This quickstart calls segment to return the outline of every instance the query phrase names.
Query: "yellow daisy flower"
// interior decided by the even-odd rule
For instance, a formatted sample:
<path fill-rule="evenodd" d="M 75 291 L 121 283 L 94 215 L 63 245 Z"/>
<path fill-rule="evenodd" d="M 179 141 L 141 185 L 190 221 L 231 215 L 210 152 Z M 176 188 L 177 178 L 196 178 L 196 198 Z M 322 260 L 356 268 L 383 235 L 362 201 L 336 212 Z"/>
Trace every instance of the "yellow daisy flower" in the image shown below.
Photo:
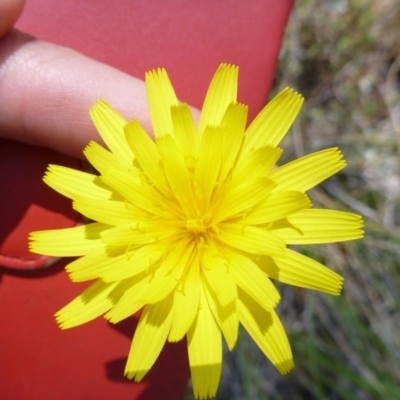
<path fill-rule="evenodd" d="M 215 396 L 221 373 L 223 336 L 230 350 L 235 346 L 240 322 L 261 349 L 282 374 L 286 374 L 293 366 L 292 355 L 285 331 L 274 310 L 280 298 L 270 278 L 294 285 L 338 295 L 342 286 L 342 278 L 319 263 L 290 249 L 288 245 L 334 242 L 362 238 L 362 221 L 359 216 L 339 211 L 314 209 L 305 192 L 343 168 L 345 163 L 339 150 L 334 148 L 308 155 L 278 168 L 273 168 L 283 151 L 277 147 L 297 115 L 303 100 L 298 93 L 286 88 L 269 103 L 246 130 L 247 107 L 237 102 L 238 67 L 222 64 L 216 73 L 209 87 L 197 128 L 187 104 L 178 101 L 165 70 L 160 69 L 146 73 L 146 89 L 155 138 L 154 142 L 135 119 L 128 122 L 103 100 L 98 101 L 89 112 L 109 151 L 92 141 L 83 152 L 100 176 L 59 166 L 50 165 L 44 179 L 49 186 L 73 200 L 73 208 L 95 222 L 74 228 L 31 233 L 31 251 L 52 256 L 82 256 L 66 267 L 72 281 L 96 280 L 90 287 L 55 315 L 62 329 L 83 324 L 103 314 L 112 323 L 116 323 L 143 309 L 127 360 L 125 374 L 139 382 L 155 362 L 166 341 L 175 342 L 186 338 L 195 397 L 204 398 Z"/>

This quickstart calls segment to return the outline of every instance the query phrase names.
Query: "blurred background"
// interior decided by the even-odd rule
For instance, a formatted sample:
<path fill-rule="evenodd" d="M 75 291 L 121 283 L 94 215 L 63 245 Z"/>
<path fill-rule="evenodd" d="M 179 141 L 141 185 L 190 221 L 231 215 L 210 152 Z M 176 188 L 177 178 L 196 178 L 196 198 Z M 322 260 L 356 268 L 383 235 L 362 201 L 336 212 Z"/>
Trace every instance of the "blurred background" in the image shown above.
<path fill-rule="evenodd" d="M 347 168 L 309 193 L 315 206 L 355 212 L 364 217 L 366 234 L 364 240 L 346 243 L 312 246 L 296 249 L 325 264 L 345 278 L 344 291 L 339 297 L 278 285 L 283 298 L 277 310 L 286 328 L 292 346 L 296 367 L 288 376 L 281 377 L 243 329 L 235 351 L 225 353 L 222 381 L 217 400 L 298 400 L 363 400 L 400 400 L 400 99 L 400 0 L 297 0 L 288 25 L 277 71 L 273 95 L 288 85 L 296 89 L 307 98 L 300 115 L 282 145 L 284 149 L 284 162 L 327 147 L 340 147 L 348 163 Z M 190 387 L 187 393 L 187 400 L 193 399 Z"/>

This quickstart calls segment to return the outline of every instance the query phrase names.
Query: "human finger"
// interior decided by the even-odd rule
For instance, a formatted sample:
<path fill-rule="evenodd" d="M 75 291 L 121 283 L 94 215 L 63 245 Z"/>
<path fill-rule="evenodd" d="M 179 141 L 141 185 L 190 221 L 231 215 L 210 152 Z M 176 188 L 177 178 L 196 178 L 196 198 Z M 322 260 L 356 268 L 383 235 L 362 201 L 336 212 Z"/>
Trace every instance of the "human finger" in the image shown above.
<path fill-rule="evenodd" d="M 5 34 L 9 32 L 21 13 L 23 9 L 25 4 L 25 0 L 0 0 L 0 38 L 4 36 Z"/>
<path fill-rule="evenodd" d="M 135 118 L 151 133 L 151 125 L 147 106 L 144 82 L 103 64 L 88 58 L 72 50 L 41 41 L 21 32 L 13 31 L 0 41 L 0 136 L 30 144 L 48 147 L 75 157 L 82 157 L 82 150 L 90 139 L 100 139 L 90 119 L 88 111 L 96 100 L 103 98 L 119 111 L 127 119 Z"/>

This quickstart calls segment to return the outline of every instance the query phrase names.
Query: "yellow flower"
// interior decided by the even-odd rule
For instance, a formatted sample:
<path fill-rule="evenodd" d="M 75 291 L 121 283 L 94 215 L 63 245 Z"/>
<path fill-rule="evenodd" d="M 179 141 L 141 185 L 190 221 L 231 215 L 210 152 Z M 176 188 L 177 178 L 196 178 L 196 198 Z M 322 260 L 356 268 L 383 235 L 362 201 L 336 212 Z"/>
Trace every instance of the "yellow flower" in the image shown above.
<path fill-rule="evenodd" d="M 335 148 L 317 152 L 275 169 L 275 165 L 282 152 L 277 146 L 297 115 L 303 100 L 301 96 L 289 89 L 284 90 L 268 104 L 246 130 L 247 107 L 237 102 L 238 67 L 222 64 L 216 73 L 209 87 L 197 128 L 187 104 L 179 103 L 165 70 L 160 69 L 146 74 L 147 97 L 155 136 L 154 142 L 136 120 L 128 122 L 104 101 L 99 100 L 89 112 L 109 151 L 92 141 L 83 152 L 100 176 L 50 164 L 44 179 L 49 186 L 73 200 L 73 208 L 95 222 L 69 229 L 31 233 L 31 248 L 35 253 L 57 256 L 83 256 L 66 266 L 70 277 L 75 282 L 97 279 L 90 287 L 55 315 L 62 329 L 83 324 L 103 314 L 112 323 L 116 323 L 143 309 L 126 364 L 125 375 L 140 381 L 153 365 L 166 341 L 175 342 L 187 338 L 189 360 L 195 396 L 201 398 L 215 396 L 220 378 L 222 361 L 222 335 L 230 350 L 235 346 L 240 322 L 281 373 L 286 374 L 293 366 L 292 355 L 286 334 L 274 310 L 280 298 L 270 278 L 294 285 L 338 295 L 342 286 L 342 278 L 321 264 L 290 249 L 288 245 L 335 242 L 362 238 L 362 221 L 359 216 L 339 211 L 314 209 L 305 192 L 345 167 L 340 151 Z"/>

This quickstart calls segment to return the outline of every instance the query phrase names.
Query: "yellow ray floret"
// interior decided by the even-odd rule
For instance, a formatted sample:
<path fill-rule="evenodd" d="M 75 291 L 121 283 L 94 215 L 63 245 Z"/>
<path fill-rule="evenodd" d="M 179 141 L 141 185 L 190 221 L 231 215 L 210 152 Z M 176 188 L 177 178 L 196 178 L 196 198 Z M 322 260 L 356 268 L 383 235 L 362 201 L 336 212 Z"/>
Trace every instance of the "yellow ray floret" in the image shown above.
<path fill-rule="evenodd" d="M 242 157 L 265 145 L 270 145 L 276 147 L 287 132 L 295 119 L 300 109 L 303 102 L 303 97 L 298 93 L 287 87 L 280 93 L 262 110 L 249 127 L 246 132 L 244 144 L 242 153 Z"/>
<path fill-rule="evenodd" d="M 346 166 L 346 164 L 340 151 L 336 148 L 324 150 L 303 157 L 278 168 L 270 173 L 270 178 L 272 179 L 277 183 L 277 187 L 281 190 L 290 190 L 307 191 L 339 171 Z"/>
<path fill-rule="evenodd" d="M 200 306 L 199 306 L 196 319 L 188 331 L 188 353 L 194 391 L 196 398 L 204 399 L 215 396 L 219 383 L 222 367 L 222 341 L 221 332 L 212 313 L 207 300 L 204 288 L 201 284 Z"/>
<path fill-rule="evenodd" d="M 104 184 L 98 176 L 78 170 L 56 165 L 49 165 L 45 175 L 43 179 L 45 183 L 61 194 L 71 199 L 73 199 L 78 196 L 91 199 L 123 199 L 120 195 L 116 194 L 113 190 Z"/>
<path fill-rule="evenodd" d="M 359 239 L 363 237 L 363 223 L 360 216 L 350 213 L 332 210 L 306 209 L 292 214 L 276 222 L 268 229 L 272 232 L 283 239 L 287 244 L 300 244 L 331 243 Z"/>
<path fill-rule="evenodd" d="M 146 90 L 155 139 L 151 139 L 137 120 L 127 121 L 103 100 L 97 101 L 89 114 L 108 148 L 89 142 L 83 153 L 100 175 L 86 173 L 55 165 L 50 165 L 43 180 L 55 190 L 72 200 L 73 208 L 94 222 L 74 228 L 36 232 L 30 234 L 30 248 L 33 252 L 53 256 L 81 256 L 65 267 L 73 282 L 96 280 L 89 288 L 55 314 L 62 329 L 80 325 L 102 315 L 111 323 L 116 323 L 143 309 L 133 340 L 125 369 L 126 377 L 140 381 L 153 366 L 166 341 L 174 342 L 186 339 L 195 398 L 203 399 L 216 396 L 222 365 L 222 340 L 230 350 L 236 345 L 241 324 L 282 375 L 288 373 L 294 365 L 288 338 L 275 310 L 280 296 L 271 279 L 300 287 L 339 295 L 344 279 L 323 265 L 287 247 L 292 244 L 299 245 L 353 240 L 363 237 L 362 221 L 359 216 L 341 211 L 314 209 L 306 192 L 343 168 L 346 164 L 337 148 L 320 151 L 275 168 L 282 151 L 277 146 L 292 124 L 303 102 L 302 96 L 291 89 L 285 89 L 262 110 L 257 118 L 246 129 L 248 108 L 237 101 L 238 67 L 222 64 L 214 76 L 206 95 L 198 127 L 187 104 L 179 102 L 166 71 L 161 69 L 146 73 Z"/>
<path fill-rule="evenodd" d="M 171 117 L 171 107 L 178 105 L 178 101 L 174 90 L 165 69 L 158 69 L 153 71 L 147 72 L 145 76 L 147 97 L 154 133 L 157 138 L 167 134 L 173 135 L 173 127 Z"/>
<path fill-rule="evenodd" d="M 100 100 L 95 103 L 90 112 L 93 122 L 96 128 L 112 153 L 129 163 L 133 162 L 133 155 L 129 147 L 126 142 L 124 134 L 124 128 L 126 121 L 116 110 L 111 107 L 103 100 Z"/>
<path fill-rule="evenodd" d="M 219 126 L 223 117 L 230 104 L 237 101 L 238 67 L 226 64 L 222 64 L 218 69 L 211 82 L 205 98 L 199 123 L 199 131 L 201 135 L 207 126 Z"/>
<path fill-rule="evenodd" d="M 135 339 L 132 344 L 125 369 L 125 374 L 130 378 L 135 378 L 136 381 L 140 381 L 152 366 L 156 360 L 164 345 L 171 327 L 172 317 L 172 298 L 169 296 L 156 304 L 152 305 L 147 305 L 144 309 L 135 333 Z"/>
<path fill-rule="evenodd" d="M 30 248 L 35 252 L 59 257 L 82 256 L 93 252 L 104 247 L 104 244 L 100 237 L 101 232 L 105 231 L 110 227 L 100 223 L 93 223 L 77 227 L 57 230 L 40 231 L 31 233 L 29 238 L 30 240 Z"/>
<path fill-rule="evenodd" d="M 173 294 L 174 298 L 173 307 L 173 319 L 168 339 L 171 342 L 176 342 L 183 339 L 196 317 L 199 306 L 201 285 L 200 274 L 200 267 L 198 255 L 193 255 L 193 259 L 190 268 L 188 268 Z"/>
<path fill-rule="evenodd" d="M 66 306 L 57 312 L 55 315 L 57 321 L 63 329 L 74 327 L 90 321 L 106 312 L 113 307 L 113 301 L 108 296 L 118 283 L 117 282 L 111 283 L 105 283 L 100 280 L 98 280 Z"/>

